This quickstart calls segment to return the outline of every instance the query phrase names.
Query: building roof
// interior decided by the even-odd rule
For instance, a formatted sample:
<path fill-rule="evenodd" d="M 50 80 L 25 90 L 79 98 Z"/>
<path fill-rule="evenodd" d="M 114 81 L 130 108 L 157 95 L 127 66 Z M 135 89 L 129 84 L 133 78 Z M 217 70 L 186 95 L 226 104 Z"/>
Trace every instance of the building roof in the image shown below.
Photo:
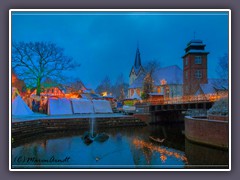
<path fill-rule="evenodd" d="M 166 81 L 166 84 L 183 84 L 183 73 L 182 69 L 181 69 L 176 65 L 172 65 L 174 66 L 163 67 L 165 68 L 159 68 L 154 72 L 152 76 L 154 81 L 154 85 L 157 86 L 161 85 L 161 81 L 164 80 Z M 143 82 L 146 75 L 145 73 L 141 73 L 137 79 L 128 87 L 130 88 L 139 88 L 143 87 Z"/>
<path fill-rule="evenodd" d="M 213 85 L 215 89 L 220 90 L 228 90 L 229 88 L 229 84 L 227 79 L 218 79 L 210 78 L 209 80 L 208 78 L 208 83 L 212 84 Z"/>
<path fill-rule="evenodd" d="M 200 84 L 200 89 L 198 90 L 195 95 L 197 95 L 201 94 L 201 91 L 199 90 L 201 89 L 203 94 L 209 94 L 216 93 L 218 91 L 223 91 L 228 90 L 228 81 L 227 81 L 223 79 L 208 79 L 208 83 L 206 84 Z"/>
<path fill-rule="evenodd" d="M 85 99 L 98 99 L 102 98 L 100 95 L 92 93 L 85 93 L 81 94 L 82 98 Z"/>
<path fill-rule="evenodd" d="M 137 76 L 142 69 L 143 71 L 142 63 L 141 65 L 141 60 L 139 48 L 137 48 L 135 58 L 134 65 L 132 66 L 132 70 L 130 71 L 134 70 L 135 74 L 137 74 Z"/>
<path fill-rule="evenodd" d="M 205 51 L 205 46 L 207 45 L 203 44 L 202 40 L 199 40 L 195 39 L 193 40 L 192 40 L 188 43 L 186 48 L 185 49 L 185 54 L 184 54 L 183 58 L 188 54 L 190 53 L 195 54 L 209 54 L 209 52 Z"/>
<path fill-rule="evenodd" d="M 129 87 L 130 88 L 138 88 L 143 87 L 143 82 L 146 75 L 147 74 L 143 73 L 139 75 L 135 80 Z"/>
<path fill-rule="evenodd" d="M 213 85 L 209 83 L 207 84 L 200 84 L 200 87 L 202 91 L 203 94 L 211 94 L 216 92 L 216 91 Z M 201 91 L 199 90 L 198 90 L 195 95 L 197 95 L 201 94 Z"/>
<path fill-rule="evenodd" d="M 164 80 L 166 81 L 166 84 L 183 84 L 183 73 L 182 69 L 181 69 L 176 65 L 172 65 L 174 66 L 170 66 L 162 68 L 157 69 L 153 74 L 154 85 L 157 86 L 161 85 L 161 81 Z"/>

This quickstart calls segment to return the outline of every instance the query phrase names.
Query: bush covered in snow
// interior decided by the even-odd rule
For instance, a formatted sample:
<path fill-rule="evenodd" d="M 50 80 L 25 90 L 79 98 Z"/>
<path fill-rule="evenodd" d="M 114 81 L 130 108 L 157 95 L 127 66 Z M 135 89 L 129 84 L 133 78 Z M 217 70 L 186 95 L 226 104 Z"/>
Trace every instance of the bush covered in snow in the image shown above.
<path fill-rule="evenodd" d="M 222 98 L 224 99 L 220 99 L 220 100 L 215 102 L 212 107 L 212 108 L 208 110 L 208 115 L 223 115 L 227 116 L 229 114 L 228 103 L 228 98 Z"/>

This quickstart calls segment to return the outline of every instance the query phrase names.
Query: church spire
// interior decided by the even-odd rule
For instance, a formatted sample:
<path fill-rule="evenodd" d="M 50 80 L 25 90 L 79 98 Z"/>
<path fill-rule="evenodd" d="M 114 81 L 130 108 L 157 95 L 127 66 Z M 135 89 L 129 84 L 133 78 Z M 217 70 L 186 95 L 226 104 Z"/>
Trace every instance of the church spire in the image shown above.
<path fill-rule="evenodd" d="M 143 72 L 144 72 L 144 70 L 142 66 L 141 61 L 139 47 L 137 46 L 135 58 L 134 63 L 130 72 L 130 76 L 129 74 L 130 79 L 129 84 L 131 85 L 139 75 Z"/>
<path fill-rule="evenodd" d="M 140 54 L 138 46 L 136 52 L 135 60 L 134 65 L 136 69 L 137 67 L 137 69 L 141 67 L 141 61 Z"/>

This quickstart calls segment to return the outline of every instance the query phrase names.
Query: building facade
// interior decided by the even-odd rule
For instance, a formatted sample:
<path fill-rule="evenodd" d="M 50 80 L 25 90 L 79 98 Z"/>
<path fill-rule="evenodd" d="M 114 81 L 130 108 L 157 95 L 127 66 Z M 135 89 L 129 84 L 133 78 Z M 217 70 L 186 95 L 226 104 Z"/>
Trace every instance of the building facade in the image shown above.
<path fill-rule="evenodd" d="M 153 95 L 163 95 L 165 99 L 166 98 L 173 98 L 182 96 L 183 83 L 182 76 L 183 72 L 178 66 L 175 65 L 156 69 L 153 73 L 152 75 L 153 81 L 153 92 L 151 93 L 156 93 Z M 141 75 L 137 77 L 133 83 L 129 86 L 129 93 L 128 91 L 129 96 L 127 97 L 131 98 L 135 92 L 141 97 L 143 90 L 144 79 L 147 75 L 143 72 Z"/>
<path fill-rule="evenodd" d="M 172 98 L 182 96 L 183 82 L 182 78 L 183 76 L 183 72 L 178 66 L 175 65 L 162 68 L 158 68 L 152 73 L 153 85 L 153 91 L 154 95 L 163 95 L 165 99 L 166 98 Z M 129 81 L 128 98 L 130 98 L 135 94 L 133 93 L 137 93 L 137 95 L 141 97 L 143 90 L 144 79 L 146 78 L 147 74 L 144 70 L 143 66 L 141 65 L 141 61 L 139 49 L 137 48 L 134 64 L 131 69 L 129 77 Z"/>
<path fill-rule="evenodd" d="M 195 94 L 198 90 L 200 88 L 200 84 L 207 84 L 208 82 L 207 69 L 207 55 L 210 53 L 204 50 L 206 45 L 200 40 L 191 40 L 187 45 L 185 49 L 185 53 L 183 57 L 183 94 L 184 96 L 195 95 Z"/>

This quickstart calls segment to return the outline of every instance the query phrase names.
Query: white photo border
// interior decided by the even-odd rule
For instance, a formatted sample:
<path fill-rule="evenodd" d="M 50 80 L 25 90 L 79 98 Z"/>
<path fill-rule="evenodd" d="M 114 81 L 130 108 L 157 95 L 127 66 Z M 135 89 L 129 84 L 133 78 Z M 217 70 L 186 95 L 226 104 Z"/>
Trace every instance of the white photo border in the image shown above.
<path fill-rule="evenodd" d="M 9 12 L 9 171 L 231 171 L 231 9 L 10 9 Z M 228 26 L 229 34 L 228 38 L 229 40 L 229 47 L 228 51 L 229 59 L 229 168 L 227 169 L 18 169 L 12 168 L 12 157 L 11 153 L 12 149 L 11 143 L 12 139 L 11 133 L 12 115 L 12 104 L 11 97 L 12 93 L 11 88 L 12 90 L 11 79 L 11 57 L 12 35 L 12 13 L 15 12 L 35 12 L 33 13 L 40 12 L 77 12 L 112 12 L 116 12 L 170 12 L 195 12 L 193 13 L 200 12 L 228 12 L 228 22 L 229 22 Z"/>

